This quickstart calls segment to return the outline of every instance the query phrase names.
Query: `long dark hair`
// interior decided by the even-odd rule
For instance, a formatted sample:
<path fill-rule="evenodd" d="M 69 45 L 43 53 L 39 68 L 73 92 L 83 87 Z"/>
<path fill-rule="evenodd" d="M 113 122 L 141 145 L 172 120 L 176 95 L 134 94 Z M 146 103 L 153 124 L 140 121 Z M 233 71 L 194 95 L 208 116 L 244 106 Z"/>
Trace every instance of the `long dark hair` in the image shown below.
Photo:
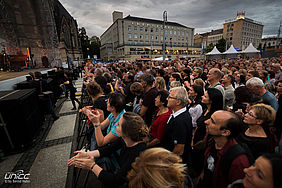
<path fill-rule="evenodd" d="M 223 96 L 222 94 L 218 89 L 214 88 L 209 88 L 208 87 L 207 92 L 209 96 L 210 101 L 211 99 L 211 107 L 210 112 L 211 114 L 215 112 L 215 111 L 222 110 L 223 110 Z"/>
<path fill-rule="evenodd" d="M 197 95 L 195 99 L 191 105 L 194 105 L 201 104 L 202 96 L 204 95 L 204 91 L 202 87 L 198 85 L 192 85 L 193 90 L 197 93 Z"/>

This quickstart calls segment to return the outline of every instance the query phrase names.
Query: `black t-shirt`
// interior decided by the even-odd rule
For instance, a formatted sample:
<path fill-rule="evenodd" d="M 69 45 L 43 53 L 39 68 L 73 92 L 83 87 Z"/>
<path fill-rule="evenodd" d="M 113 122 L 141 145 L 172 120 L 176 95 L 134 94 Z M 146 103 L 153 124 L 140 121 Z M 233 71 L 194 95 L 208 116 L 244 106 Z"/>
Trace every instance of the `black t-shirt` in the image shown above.
<path fill-rule="evenodd" d="M 170 119 L 167 125 L 162 138 L 161 142 L 161 146 L 170 151 L 174 151 L 173 150 L 176 144 L 185 144 L 184 151 L 182 158 L 184 163 L 188 163 L 188 165 L 191 161 L 191 149 L 192 129 L 192 120 L 191 118 L 188 110 L 186 110 L 186 111 L 180 114 L 175 118 Z"/>
<path fill-rule="evenodd" d="M 127 181 L 126 178 L 128 171 L 132 168 L 131 165 L 139 155 L 142 152 L 146 149 L 146 144 L 143 142 L 136 145 L 132 147 L 126 147 L 126 145 L 122 139 L 123 138 L 119 138 L 119 139 L 115 141 L 111 144 L 107 146 L 98 149 L 100 154 L 100 157 L 109 156 L 115 152 L 120 149 L 120 156 L 117 158 L 120 168 L 115 174 L 102 170 L 98 177 L 99 180 L 107 187 L 118 187 L 123 184 Z"/>
<path fill-rule="evenodd" d="M 107 103 L 108 97 L 104 96 L 100 96 L 99 98 L 94 101 L 93 106 L 94 109 L 99 109 L 103 111 L 104 113 L 104 119 L 106 119 L 110 113 L 111 112 L 107 111 Z"/>
<path fill-rule="evenodd" d="M 193 143 L 195 144 L 200 141 L 203 140 L 206 134 L 206 126 L 205 121 L 209 119 L 211 117 L 211 113 L 206 113 L 208 114 L 204 115 L 205 112 L 202 112 L 204 113 L 200 116 L 196 122 L 197 122 L 197 129 L 195 133 L 194 134 L 194 138 Z"/>
<path fill-rule="evenodd" d="M 126 96 L 125 98 L 126 104 L 130 102 L 134 102 L 133 101 L 135 97 L 131 92 L 130 89 L 130 85 L 131 87 L 132 83 L 127 83 L 124 89 L 124 92 Z"/>
<path fill-rule="evenodd" d="M 155 105 L 155 98 L 157 97 L 158 91 L 156 87 L 154 87 L 149 90 L 149 91 L 145 93 L 143 97 L 143 101 L 142 105 L 143 105 L 148 108 L 143 118 L 145 122 L 148 125 L 146 126 L 150 126 L 152 122 L 152 116 L 155 111 L 156 111 L 157 107 Z"/>
<path fill-rule="evenodd" d="M 245 131 L 243 131 L 237 138 L 236 140 L 239 142 L 241 142 L 247 144 L 249 148 L 253 155 L 254 159 L 258 158 L 261 155 L 268 152 L 269 144 L 269 138 L 253 137 L 252 137 L 245 135 Z"/>

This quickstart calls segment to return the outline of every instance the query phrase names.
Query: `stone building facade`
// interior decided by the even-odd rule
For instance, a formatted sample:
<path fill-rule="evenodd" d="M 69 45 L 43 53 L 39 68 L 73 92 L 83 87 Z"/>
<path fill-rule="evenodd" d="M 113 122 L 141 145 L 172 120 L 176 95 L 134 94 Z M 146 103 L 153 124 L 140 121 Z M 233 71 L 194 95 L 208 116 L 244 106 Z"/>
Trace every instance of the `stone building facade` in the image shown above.
<path fill-rule="evenodd" d="M 232 43 L 237 50 L 243 50 L 248 47 L 250 43 L 252 43 L 254 47 L 258 47 L 261 41 L 263 31 L 263 27 L 262 23 L 253 20 L 245 17 L 245 13 L 243 12 L 239 12 L 241 13 L 237 13 L 237 17 L 235 19 L 227 20 L 225 21 L 223 31 L 223 36 L 226 41 L 227 41 L 227 46 L 229 47 Z"/>
<path fill-rule="evenodd" d="M 42 66 L 42 58 L 47 58 L 50 66 L 52 67 L 57 66 L 61 66 L 62 61 L 66 61 L 68 56 L 72 58 L 73 60 L 82 59 L 82 55 L 80 41 L 78 37 L 78 33 L 77 24 L 73 17 L 71 16 L 58 0 L 0 0 L 0 6 L 2 11 L 0 13 L 0 51 L 4 51 L 9 56 L 26 55 L 29 61 L 36 62 L 36 66 Z"/>
<path fill-rule="evenodd" d="M 166 22 L 165 27 L 165 38 L 163 38 L 163 21 L 144 18 L 129 16 L 123 18 L 123 13 L 114 11 L 113 14 L 113 23 L 101 36 L 101 46 L 100 51 L 102 60 L 126 60 L 135 61 L 136 59 L 162 57 L 162 49 L 163 39 L 165 39 L 166 49 L 166 57 L 171 57 L 171 58 L 187 56 L 196 57 L 201 49 L 193 47 L 194 41 L 194 28 L 190 28 L 174 22 Z"/>

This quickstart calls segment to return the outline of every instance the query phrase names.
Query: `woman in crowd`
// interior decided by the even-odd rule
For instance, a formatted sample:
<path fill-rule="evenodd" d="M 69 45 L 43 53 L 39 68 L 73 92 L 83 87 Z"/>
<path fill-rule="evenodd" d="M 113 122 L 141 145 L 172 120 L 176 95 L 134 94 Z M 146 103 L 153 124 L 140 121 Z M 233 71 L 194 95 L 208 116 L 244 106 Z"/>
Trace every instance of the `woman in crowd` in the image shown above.
<path fill-rule="evenodd" d="M 197 123 L 197 127 L 193 135 L 192 142 L 192 148 L 193 146 L 192 155 L 192 166 L 195 173 L 196 174 L 193 175 L 198 176 L 201 171 L 202 171 L 204 158 L 203 158 L 207 140 L 206 126 L 205 121 L 210 118 L 213 113 L 218 110 L 223 110 L 223 96 L 222 94 L 218 89 L 214 88 L 208 88 L 202 97 L 202 101 L 201 101 L 205 106 L 206 104 L 206 110 L 203 111 L 202 115 L 198 118 Z"/>
<path fill-rule="evenodd" d="M 95 134 L 96 142 L 94 141 L 95 139 L 93 139 L 93 143 L 91 144 L 91 151 L 114 141 L 114 140 L 118 139 L 119 135 L 117 133 L 116 129 L 116 125 L 121 117 L 125 112 L 124 107 L 125 109 L 125 99 L 123 95 L 119 93 L 111 93 L 107 102 L 107 110 L 112 113 L 101 123 L 100 122 L 100 114 L 98 110 L 97 114 L 97 116 L 93 114 L 91 110 L 87 109 L 82 112 L 89 117 L 88 118 L 92 123 L 94 127 L 94 132 Z M 105 137 L 101 131 L 104 130 L 107 129 Z M 99 123 L 97 124 L 94 123 Z"/>
<path fill-rule="evenodd" d="M 181 158 L 177 155 L 165 149 L 161 148 L 152 148 L 143 152 L 140 156 L 136 158 L 135 162 L 132 165 L 132 170 L 129 172 L 127 177 L 129 181 L 129 188 L 156 188 L 158 187 L 163 188 L 163 187 L 167 188 L 171 187 L 176 188 L 192 187 L 192 182 L 185 172 L 186 170 L 186 166 L 180 162 L 182 162 Z"/>
<path fill-rule="evenodd" d="M 101 122 L 102 122 L 107 118 L 110 113 L 107 109 L 107 103 L 108 97 L 104 95 L 103 91 L 99 84 L 94 81 L 91 81 L 93 82 L 89 82 L 86 86 L 86 89 L 88 94 L 91 98 L 93 102 L 93 106 L 86 106 L 81 109 L 80 108 L 80 112 L 84 113 L 85 115 L 88 110 L 98 110 L 100 115 L 99 120 Z M 87 138 L 91 144 L 90 145 L 90 150 L 94 150 L 97 146 L 95 135 L 95 133 L 94 126 L 91 125 L 91 121 L 89 119 L 87 123 L 87 124 L 89 128 L 88 131 L 89 129 L 88 133 L 89 133 Z"/>
<path fill-rule="evenodd" d="M 155 80 L 154 84 L 156 88 L 160 91 L 162 90 L 166 90 L 166 85 L 165 81 L 163 77 L 156 77 Z"/>
<path fill-rule="evenodd" d="M 106 187 L 119 187 L 127 182 L 126 178 L 127 172 L 131 169 L 131 165 L 139 155 L 146 147 L 144 140 L 148 134 L 148 130 L 142 118 L 138 115 L 134 113 L 130 112 L 125 112 L 117 124 L 117 133 L 122 137 L 117 140 L 111 144 L 105 147 L 100 148 L 97 150 L 85 152 L 83 151 L 76 151 L 77 155 L 73 157 L 68 161 L 68 165 L 89 170 L 91 170 Z M 95 161 L 96 158 L 100 158 L 105 156 L 109 156 L 118 150 L 120 150 L 120 155 L 117 160 L 120 167 L 120 169 L 115 169 L 116 173 L 110 172 L 100 167 L 103 164 L 97 164 Z M 93 111 L 94 115 L 98 115 L 97 111 Z"/>
<path fill-rule="evenodd" d="M 141 83 L 139 82 L 134 82 L 130 87 L 130 89 L 131 93 L 135 96 L 132 104 L 132 112 L 139 114 L 139 113 L 141 109 L 141 102 L 140 104 L 141 97 L 144 91 L 144 89 Z"/>
<path fill-rule="evenodd" d="M 248 127 L 239 135 L 237 139 L 241 142 L 246 143 L 251 151 L 255 159 L 260 156 L 260 155 L 269 151 L 270 147 L 270 127 L 273 126 L 274 120 L 275 122 L 276 112 L 271 106 L 263 104 L 257 104 L 252 106 L 251 106 L 247 113 L 246 113 L 243 121 Z"/>
<path fill-rule="evenodd" d="M 190 106 L 189 111 L 190 114 L 192 119 L 193 130 L 195 130 L 197 126 L 197 122 L 196 122 L 200 116 L 201 116 L 203 111 L 201 103 L 202 96 L 204 95 L 204 91 L 202 87 L 197 85 L 192 85 L 192 86 L 188 92 L 189 97 L 188 102 Z"/>
<path fill-rule="evenodd" d="M 237 89 L 236 88 L 241 86 L 245 86 L 246 80 L 245 76 L 242 74 L 240 74 L 237 70 L 234 74 L 235 82 L 235 87 L 233 88 Z"/>
<path fill-rule="evenodd" d="M 242 87 L 238 87 L 234 90 L 235 98 L 233 106 L 233 111 L 235 112 L 240 109 L 243 113 L 246 113 L 247 108 L 250 104 L 253 99 L 252 98 L 252 94 L 249 89 L 245 86 L 240 86 Z"/>
<path fill-rule="evenodd" d="M 156 112 L 155 116 L 153 116 L 153 122 L 151 128 L 151 134 L 153 139 L 147 144 L 148 147 L 152 147 L 158 145 L 160 142 L 162 138 L 168 119 L 170 116 L 172 112 L 172 110 L 171 109 L 167 107 L 167 97 L 169 96 L 169 92 L 165 90 L 160 90 L 155 100 L 155 104 L 158 108 L 158 110 Z"/>
<path fill-rule="evenodd" d="M 245 176 L 243 180 L 238 180 L 227 187 L 229 188 L 281 188 L 282 186 L 281 174 L 282 172 L 282 155 L 280 154 L 273 154 L 267 153 L 257 158 L 254 165 L 244 169 Z"/>

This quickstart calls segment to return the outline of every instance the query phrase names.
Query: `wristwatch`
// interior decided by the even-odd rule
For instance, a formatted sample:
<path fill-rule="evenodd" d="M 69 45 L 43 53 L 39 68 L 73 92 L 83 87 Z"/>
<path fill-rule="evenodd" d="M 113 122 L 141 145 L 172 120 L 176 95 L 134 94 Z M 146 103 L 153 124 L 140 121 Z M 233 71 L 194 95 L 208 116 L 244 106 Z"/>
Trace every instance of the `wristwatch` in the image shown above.
<path fill-rule="evenodd" d="M 100 127 L 100 124 L 96 124 L 92 126 L 96 127 L 94 128 Z"/>

